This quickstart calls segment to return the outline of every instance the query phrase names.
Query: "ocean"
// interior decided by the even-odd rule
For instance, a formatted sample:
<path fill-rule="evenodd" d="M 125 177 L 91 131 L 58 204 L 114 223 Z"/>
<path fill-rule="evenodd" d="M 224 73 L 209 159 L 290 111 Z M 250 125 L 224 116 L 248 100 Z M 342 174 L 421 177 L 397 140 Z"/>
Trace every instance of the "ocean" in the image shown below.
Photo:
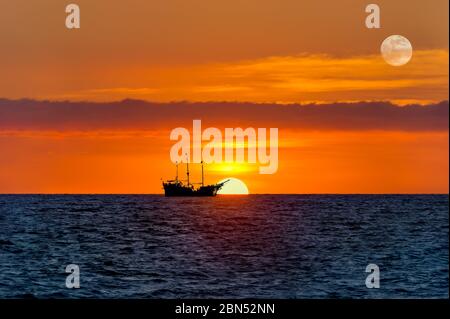
<path fill-rule="evenodd" d="M 273 195 L 219 196 L 215 198 L 167 198 L 157 195 L 0 195 L 0 298 L 449 298 L 448 195 Z M 80 289 L 66 288 L 66 267 L 70 264 L 78 265 L 80 274 Z M 373 263 L 379 267 L 380 288 L 366 288 L 366 266 Z"/>

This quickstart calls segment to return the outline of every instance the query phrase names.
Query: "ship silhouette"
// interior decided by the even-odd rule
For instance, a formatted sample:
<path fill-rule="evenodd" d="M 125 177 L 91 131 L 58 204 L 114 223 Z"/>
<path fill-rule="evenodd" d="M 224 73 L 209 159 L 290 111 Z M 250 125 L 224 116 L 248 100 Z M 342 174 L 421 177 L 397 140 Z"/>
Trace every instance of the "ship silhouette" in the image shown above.
<path fill-rule="evenodd" d="M 187 160 L 186 167 L 186 175 L 187 177 L 185 181 L 180 180 L 178 177 L 178 163 L 176 163 L 176 176 L 174 180 L 163 181 L 162 185 L 163 185 L 165 196 L 169 197 L 176 196 L 216 196 L 218 191 L 222 188 L 224 184 L 228 182 L 229 180 L 224 181 L 220 183 L 208 185 L 204 185 L 204 174 L 203 161 L 201 162 L 202 172 L 202 178 L 201 183 L 190 183 L 189 164 Z M 195 187 L 196 184 L 200 184 L 201 186 Z"/>

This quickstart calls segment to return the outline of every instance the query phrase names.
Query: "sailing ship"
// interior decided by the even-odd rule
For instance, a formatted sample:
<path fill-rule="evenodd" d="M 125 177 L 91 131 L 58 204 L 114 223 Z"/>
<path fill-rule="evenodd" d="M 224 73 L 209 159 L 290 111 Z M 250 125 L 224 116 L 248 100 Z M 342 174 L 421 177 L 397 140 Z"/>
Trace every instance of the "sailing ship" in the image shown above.
<path fill-rule="evenodd" d="M 204 185 L 204 172 L 203 161 L 201 162 L 202 174 L 202 178 L 201 183 L 191 183 L 190 180 L 189 163 L 187 160 L 186 165 L 186 173 L 187 177 L 185 181 L 180 180 L 178 177 L 178 163 L 176 163 L 176 176 L 174 180 L 163 181 L 162 185 L 163 185 L 165 196 L 171 197 L 174 196 L 216 196 L 218 191 L 222 188 L 224 184 L 228 182 L 229 180 L 224 181 L 220 183 L 208 185 Z M 200 184 L 198 187 L 193 186 Z"/>

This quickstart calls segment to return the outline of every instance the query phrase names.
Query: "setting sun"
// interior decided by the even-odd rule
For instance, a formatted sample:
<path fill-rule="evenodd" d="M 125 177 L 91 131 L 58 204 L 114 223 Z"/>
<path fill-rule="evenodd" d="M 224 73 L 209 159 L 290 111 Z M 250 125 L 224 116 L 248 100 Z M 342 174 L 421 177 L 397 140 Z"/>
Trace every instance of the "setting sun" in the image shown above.
<path fill-rule="evenodd" d="M 236 178 L 227 178 L 222 180 L 218 183 L 221 183 L 227 181 L 223 187 L 218 191 L 218 194 L 223 195 L 248 195 L 249 193 L 248 189 L 244 182 Z"/>

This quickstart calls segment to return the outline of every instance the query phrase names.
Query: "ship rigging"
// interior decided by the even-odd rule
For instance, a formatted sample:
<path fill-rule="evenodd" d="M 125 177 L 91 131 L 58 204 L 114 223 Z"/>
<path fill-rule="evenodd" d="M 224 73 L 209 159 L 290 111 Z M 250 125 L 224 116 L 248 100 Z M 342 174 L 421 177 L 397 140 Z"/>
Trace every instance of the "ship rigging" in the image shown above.
<path fill-rule="evenodd" d="M 186 161 L 186 180 L 185 182 L 179 179 L 178 161 L 176 164 L 176 175 L 174 180 L 163 181 L 162 185 L 164 190 L 165 196 L 171 197 L 176 196 L 216 196 L 218 192 L 228 180 L 220 183 L 208 185 L 204 185 L 204 165 L 202 160 L 201 163 L 201 183 L 191 183 L 190 180 L 189 161 Z M 198 185 L 200 186 L 196 187 L 193 185 Z"/>

